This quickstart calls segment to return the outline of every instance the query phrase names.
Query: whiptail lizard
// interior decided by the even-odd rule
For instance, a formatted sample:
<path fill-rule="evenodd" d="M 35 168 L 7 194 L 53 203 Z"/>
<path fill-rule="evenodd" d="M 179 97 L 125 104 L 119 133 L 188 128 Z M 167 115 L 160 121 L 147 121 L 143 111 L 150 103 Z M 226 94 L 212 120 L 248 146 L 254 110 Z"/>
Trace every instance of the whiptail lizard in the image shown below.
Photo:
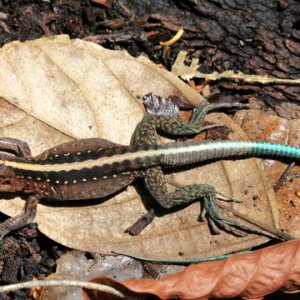
<path fill-rule="evenodd" d="M 79 140 L 59 145 L 33 157 L 26 142 L 10 138 L 0 138 L 0 192 L 23 192 L 29 194 L 25 207 L 24 213 L 11 218 L 0 225 L 0 237 L 31 222 L 36 214 L 37 203 L 42 199 L 49 200 L 73 200 L 99 198 L 111 195 L 130 184 L 137 177 L 143 177 L 147 188 L 151 194 L 161 206 L 168 209 L 175 206 L 189 203 L 203 199 L 203 211 L 215 231 L 218 227 L 238 235 L 245 235 L 245 231 L 256 233 L 261 233 L 261 231 L 229 218 L 222 214 L 217 207 L 215 187 L 196 183 L 168 192 L 162 168 L 167 167 L 188 165 L 203 161 L 230 158 L 253 157 L 285 158 L 291 160 L 300 160 L 300 148 L 283 145 L 259 142 L 225 141 L 202 142 L 196 141 L 174 142 L 159 145 L 157 131 L 165 134 L 177 136 L 185 136 L 194 135 L 213 126 L 202 127 L 204 117 L 209 111 L 222 108 L 245 108 L 249 105 L 234 103 L 236 104 L 210 104 L 196 107 L 188 123 L 177 117 L 167 116 L 146 115 L 138 126 L 131 146 L 123 146 L 101 139 L 91 139 Z M 278 238 L 290 238 L 286 235 L 279 231 Z M 15 152 L 16 156 L 2 151 Z"/>

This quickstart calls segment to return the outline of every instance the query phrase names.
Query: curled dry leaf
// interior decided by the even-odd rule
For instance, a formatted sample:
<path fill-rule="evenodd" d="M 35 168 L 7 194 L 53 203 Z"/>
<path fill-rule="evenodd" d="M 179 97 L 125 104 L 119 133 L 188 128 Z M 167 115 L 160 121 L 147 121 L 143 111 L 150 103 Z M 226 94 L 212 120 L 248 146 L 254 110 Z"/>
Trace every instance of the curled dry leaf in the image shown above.
<path fill-rule="evenodd" d="M 144 279 L 129 280 L 122 283 L 123 286 L 121 290 L 128 299 L 153 299 L 150 297 L 154 295 L 162 299 L 170 299 L 177 298 L 182 299 L 205 300 L 211 298 L 221 299 L 241 296 L 244 299 L 258 300 L 275 291 L 280 290 L 289 293 L 296 293 L 300 291 L 300 240 L 293 240 L 268 247 L 250 254 L 239 255 L 235 255 L 225 260 L 191 265 L 184 270 L 174 274 L 170 274 L 158 280 Z M 120 283 L 104 277 L 99 277 L 92 280 L 94 282 L 108 284 L 117 288 L 120 288 Z M 94 291 L 89 291 L 85 290 L 84 295 L 86 300 L 94 300 L 103 299 L 101 293 Z"/>
<path fill-rule="evenodd" d="M 34 154 L 60 143 L 79 138 L 100 137 L 121 144 L 129 144 L 134 128 L 144 115 L 142 96 L 150 92 L 163 97 L 174 95 L 196 104 L 203 100 L 198 93 L 169 72 L 155 65 L 144 57 L 134 58 L 125 52 L 107 50 L 95 44 L 78 40 L 70 40 L 66 35 L 22 43 L 14 42 L 3 47 L 0 54 L 0 85 L 1 136 L 18 138 L 28 142 Z M 108 253 L 112 250 L 156 258 L 193 258 L 219 255 L 253 246 L 265 241 L 265 238 L 250 236 L 240 239 L 223 232 L 218 236 L 212 236 L 207 223 L 198 223 L 200 209 L 199 202 L 175 212 L 162 214 L 136 238 L 122 232 L 136 221 L 154 202 L 137 183 L 108 200 L 82 201 L 63 203 L 45 203 L 39 205 L 36 220 L 40 230 L 52 239 L 69 247 L 85 251 Z M 247 160 L 218 162 L 167 176 L 170 181 L 183 185 L 193 182 L 213 184 L 219 191 L 238 199 L 244 200 L 242 204 L 228 203 L 228 207 L 237 210 L 253 219 L 262 220 L 272 227 L 278 227 L 278 212 L 273 191 L 263 172 L 258 160 Z M 234 132 L 230 138 L 241 140 L 247 137 L 234 122 L 223 114 L 211 114 L 208 118 L 209 122 L 227 124 Z M 12 199 L 13 195 L 0 201 L 0 210 L 10 216 L 18 214 L 24 208 L 24 199 Z M 253 195 L 258 195 L 259 199 L 253 202 Z"/>

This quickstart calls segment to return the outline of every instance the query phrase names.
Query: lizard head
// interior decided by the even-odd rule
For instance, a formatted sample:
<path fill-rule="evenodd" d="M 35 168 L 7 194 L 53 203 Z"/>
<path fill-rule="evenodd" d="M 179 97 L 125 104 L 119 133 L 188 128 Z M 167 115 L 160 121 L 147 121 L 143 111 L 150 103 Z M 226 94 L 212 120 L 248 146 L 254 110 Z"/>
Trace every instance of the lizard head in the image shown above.
<path fill-rule="evenodd" d="M 6 163 L 13 158 L 15 157 L 13 156 L 5 153 L 0 153 L 0 192 L 14 192 L 22 190 L 24 186 L 25 182 L 24 182 L 17 177 L 13 169 L 7 166 Z"/>
<path fill-rule="evenodd" d="M 5 154 L 1 154 L 0 152 L 0 192 L 12 192 L 16 191 L 15 184 L 15 178 L 14 174 L 5 164 L 6 158 Z"/>

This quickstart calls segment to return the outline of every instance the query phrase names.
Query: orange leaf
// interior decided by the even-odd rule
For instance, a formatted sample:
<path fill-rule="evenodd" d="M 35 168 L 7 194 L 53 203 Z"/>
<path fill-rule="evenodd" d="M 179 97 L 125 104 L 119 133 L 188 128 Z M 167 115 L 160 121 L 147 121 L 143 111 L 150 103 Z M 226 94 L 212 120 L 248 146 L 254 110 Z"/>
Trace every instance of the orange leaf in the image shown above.
<path fill-rule="evenodd" d="M 261 299 L 266 295 L 279 290 L 289 293 L 295 293 L 300 291 L 300 240 L 298 239 L 271 246 L 257 251 L 250 254 L 240 255 L 234 255 L 228 259 L 221 261 L 210 262 L 191 265 L 184 270 L 180 272 L 168 275 L 158 280 L 150 279 L 142 279 L 138 280 L 134 279 L 126 281 L 120 286 L 120 283 L 106 277 L 97 277 L 91 281 L 110 285 L 122 292 L 126 298 L 135 299 L 150 299 L 150 295 L 154 295 L 162 299 L 168 299 L 173 298 L 201 300 L 212 298 L 227 298 L 240 296 L 244 299 Z M 91 300 L 102 299 L 103 295 L 98 292 L 85 290 L 84 295 L 86 300 Z"/>

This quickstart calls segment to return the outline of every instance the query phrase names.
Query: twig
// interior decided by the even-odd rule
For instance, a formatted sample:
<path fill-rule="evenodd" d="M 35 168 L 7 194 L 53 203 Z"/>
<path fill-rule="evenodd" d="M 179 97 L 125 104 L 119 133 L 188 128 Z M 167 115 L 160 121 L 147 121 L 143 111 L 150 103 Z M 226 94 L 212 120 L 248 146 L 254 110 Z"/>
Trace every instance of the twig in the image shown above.
<path fill-rule="evenodd" d="M 21 289 L 28 288 L 38 287 L 43 286 L 43 287 L 50 286 L 70 286 L 96 290 L 101 291 L 115 295 L 119 297 L 123 297 L 125 300 L 125 295 L 110 286 L 89 282 L 73 280 L 39 280 L 35 281 L 30 281 L 19 283 L 1 286 L 0 287 L 0 293 L 9 292 Z"/>

